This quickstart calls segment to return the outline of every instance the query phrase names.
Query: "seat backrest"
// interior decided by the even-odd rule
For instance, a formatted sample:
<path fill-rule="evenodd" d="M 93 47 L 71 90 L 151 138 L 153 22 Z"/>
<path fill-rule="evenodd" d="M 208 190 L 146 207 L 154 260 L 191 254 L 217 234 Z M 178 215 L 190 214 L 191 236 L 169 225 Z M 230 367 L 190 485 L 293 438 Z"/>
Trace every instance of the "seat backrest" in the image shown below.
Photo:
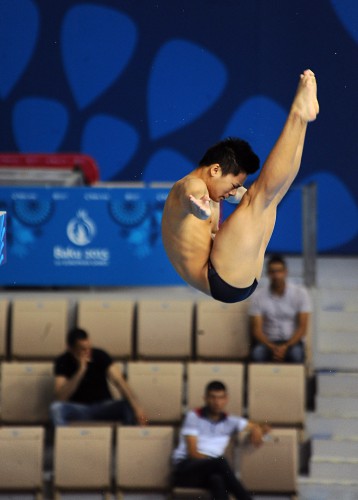
<path fill-rule="evenodd" d="M 68 320 L 68 304 L 67 300 L 61 299 L 51 300 L 45 299 L 27 300 L 17 299 L 13 301 L 11 339 L 11 357 L 18 359 L 51 359 L 55 356 L 64 351 Z"/>
<path fill-rule="evenodd" d="M 227 408 L 228 412 L 238 415 L 242 415 L 244 388 L 244 365 L 240 363 L 221 363 L 199 362 L 192 362 L 187 364 L 187 406 L 190 408 L 195 408 L 203 405 L 203 398 L 206 385 L 213 380 L 217 380 L 223 382 L 226 386 L 229 398 Z"/>
<path fill-rule="evenodd" d="M 251 363 L 248 368 L 248 415 L 251 420 L 266 422 L 273 424 L 293 425 L 303 425 L 305 417 L 305 368 L 303 364 L 267 364 Z"/>
<path fill-rule="evenodd" d="M 151 422 L 164 423 L 175 423 L 179 422 L 182 416 L 183 384 L 183 373 L 184 367 L 182 363 L 178 362 L 144 362 L 128 362 L 128 381 L 130 385 Z"/>
<path fill-rule="evenodd" d="M 5 357 L 6 356 L 7 346 L 7 331 L 8 321 L 9 301 L 6 299 L 1 299 L 0 302 L 0 359 Z"/>
<path fill-rule="evenodd" d="M 159 359 L 190 358 L 192 354 L 193 305 L 192 301 L 174 300 L 143 300 L 138 303 L 137 322 L 137 353 L 140 358 Z"/>
<path fill-rule="evenodd" d="M 85 329 L 89 334 L 93 345 L 109 352 L 113 358 L 132 358 L 132 338 L 134 314 L 134 301 L 126 300 L 113 300 L 99 299 L 93 300 L 83 299 L 78 301 L 78 312 L 77 323 L 79 327 Z"/>
<path fill-rule="evenodd" d="M 2 427 L 0 430 L 0 490 L 16 490 L 23 489 L 40 490 L 43 485 L 43 465 L 44 443 L 44 427 Z"/>
<path fill-rule="evenodd" d="M 54 391 L 54 386 L 53 363 L 49 362 L 3 362 L 1 365 L 1 418 L 3 422 L 18 423 L 47 423 L 49 414 L 49 407 L 53 399 Z"/>
<path fill-rule="evenodd" d="M 173 447 L 173 428 L 168 426 L 154 427 L 127 427 L 123 426 L 117 428 L 116 469 L 116 484 L 118 489 L 139 489 L 156 490 L 165 489 L 169 486 L 171 465 L 171 455 Z"/>
<path fill-rule="evenodd" d="M 240 448 L 239 461 L 240 479 L 248 490 L 256 492 L 267 493 L 292 493 L 296 492 L 297 486 L 298 462 L 297 456 L 298 452 L 298 434 L 296 429 L 281 429 L 277 428 L 272 430 L 267 436 L 263 444 L 259 448 L 249 444 L 245 444 Z"/>
<path fill-rule="evenodd" d="M 197 301 L 196 310 L 196 354 L 199 359 L 241 359 L 246 357 L 249 353 L 249 345 L 248 308 L 247 301 L 240 302 L 235 304 L 228 304 L 210 300 Z"/>
<path fill-rule="evenodd" d="M 55 434 L 54 465 L 54 484 L 55 488 L 87 490 L 102 488 L 107 489 L 110 487 L 111 479 L 111 459 L 112 427 L 103 423 L 103 426 L 96 426 L 56 427 Z"/>

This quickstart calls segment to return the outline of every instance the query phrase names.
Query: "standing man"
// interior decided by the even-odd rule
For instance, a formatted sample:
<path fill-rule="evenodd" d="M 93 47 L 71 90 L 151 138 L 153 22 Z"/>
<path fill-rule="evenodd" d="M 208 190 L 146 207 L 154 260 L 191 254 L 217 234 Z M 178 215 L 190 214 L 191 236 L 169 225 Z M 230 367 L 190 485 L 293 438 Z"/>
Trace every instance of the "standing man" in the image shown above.
<path fill-rule="evenodd" d="M 252 444 L 259 446 L 263 441 L 264 428 L 243 418 L 225 413 L 225 408 L 228 401 L 228 395 L 225 385 L 220 381 L 212 381 L 206 386 L 204 398 L 205 406 L 188 412 L 181 430 L 179 444 L 173 453 L 173 482 L 175 486 L 199 487 L 209 489 L 214 500 L 229 500 L 229 494 L 240 500 L 250 500 L 253 499 L 236 477 L 224 455 L 227 446 L 232 435 L 238 432 L 245 431 L 249 432 Z"/>
<path fill-rule="evenodd" d="M 55 359 L 55 401 L 51 406 L 51 414 L 54 425 L 66 425 L 72 421 L 119 421 L 125 425 L 134 425 L 139 424 L 144 425 L 147 421 L 146 417 L 136 398 L 116 365 L 105 351 L 92 347 L 87 332 L 77 327 L 69 331 L 67 338 L 67 351 Z M 109 379 L 123 396 L 121 400 L 113 400 L 108 385 Z"/>
<path fill-rule="evenodd" d="M 220 142 L 207 151 L 196 169 L 175 183 L 166 200 L 162 220 L 162 238 L 167 255 L 177 272 L 188 284 L 219 301 L 231 303 L 245 300 L 254 292 L 261 275 L 265 252 L 274 228 L 278 205 L 289 189 L 299 170 L 308 122 L 314 121 L 319 111 L 315 76 L 311 70 L 305 70 L 300 76 L 298 88 L 285 124 L 277 141 L 265 162 L 258 177 L 244 194 L 236 209 L 218 229 L 220 201 L 237 195 L 248 175 L 259 169 L 259 160 L 246 141 L 230 138 Z"/>
<path fill-rule="evenodd" d="M 303 340 L 306 334 L 312 309 L 311 302 L 308 292 L 304 287 L 287 282 L 288 269 L 285 261 L 280 255 L 273 255 L 267 263 L 267 272 L 269 279 L 269 286 L 258 290 L 252 297 L 249 310 L 252 336 L 256 343 L 251 353 L 251 359 L 256 362 L 265 362 L 270 361 L 304 363 L 304 344 Z"/>

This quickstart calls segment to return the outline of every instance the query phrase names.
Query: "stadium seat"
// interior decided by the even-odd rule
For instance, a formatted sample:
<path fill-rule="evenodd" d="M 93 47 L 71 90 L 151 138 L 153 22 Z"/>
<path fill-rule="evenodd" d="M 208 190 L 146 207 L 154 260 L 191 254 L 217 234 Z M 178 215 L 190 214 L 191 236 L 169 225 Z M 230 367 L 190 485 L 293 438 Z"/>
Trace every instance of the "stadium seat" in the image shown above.
<path fill-rule="evenodd" d="M 127 427 L 123 426 L 117 428 L 116 467 L 115 465 L 116 486 L 118 497 L 121 498 L 124 492 L 132 490 L 153 492 L 165 491 L 169 489 L 170 483 L 171 461 L 171 455 L 173 447 L 173 436 L 174 432 L 173 428 L 168 426 L 152 427 Z"/>
<path fill-rule="evenodd" d="M 248 415 L 251 420 L 280 425 L 301 426 L 304 424 L 305 414 L 305 366 L 300 364 L 265 364 L 251 363 L 248 368 Z"/>
<path fill-rule="evenodd" d="M 137 353 L 140 358 L 153 359 L 189 359 L 192 355 L 193 306 L 192 301 L 168 300 L 143 300 L 138 303 L 137 326 Z"/>
<path fill-rule="evenodd" d="M 183 373 L 184 367 L 182 363 L 178 362 L 156 362 L 156 363 L 141 361 L 143 362 L 128 362 L 128 381 L 131 387 L 138 398 L 151 423 L 177 423 L 181 420 L 182 414 L 183 382 Z"/>
<path fill-rule="evenodd" d="M 38 500 L 42 498 L 43 482 L 44 427 L 2 427 L 0 430 L 0 491 L 15 492 L 30 492 L 35 493 Z"/>
<path fill-rule="evenodd" d="M 7 333 L 8 319 L 9 301 L 6 299 L 1 299 L 0 302 L 0 359 L 5 359 L 7 352 Z"/>
<path fill-rule="evenodd" d="M 295 495 L 297 488 L 298 462 L 298 433 L 296 429 L 285 429 L 277 428 L 270 431 L 261 447 L 256 447 L 250 444 L 245 444 L 240 448 L 239 457 L 239 465 L 240 479 L 245 487 L 250 491 L 257 493 L 285 494 Z"/>
<path fill-rule="evenodd" d="M 104 424 L 105 425 L 66 427 L 56 427 L 55 432 L 54 461 L 54 496 L 56 500 L 60 497 L 61 492 L 70 491 L 89 491 L 103 492 L 108 499 L 111 485 L 111 477 L 112 463 L 111 458 L 112 436 L 113 432 L 112 427 Z"/>
<path fill-rule="evenodd" d="M 53 363 L 49 362 L 3 362 L 1 365 L 1 418 L 2 422 L 11 423 L 29 424 L 30 423 L 48 423 L 49 407 L 53 399 L 54 389 Z"/>
<path fill-rule="evenodd" d="M 99 299 L 93 300 L 83 299 L 78 301 L 78 312 L 77 323 L 79 327 L 85 329 L 89 334 L 92 342 L 94 346 L 106 350 L 115 359 L 128 359 L 132 357 L 132 338 L 134 314 L 134 301 L 124 300 L 111 300 Z"/>
<path fill-rule="evenodd" d="M 65 338 L 67 333 L 68 309 L 68 304 L 66 300 L 59 299 L 55 300 L 43 299 L 45 300 L 24 300 L 18 299 L 13 302 L 12 318 L 11 341 L 11 355 L 13 359 L 51 359 L 65 350 Z"/>
<path fill-rule="evenodd" d="M 247 357 L 249 353 L 248 306 L 246 301 L 241 302 L 234 304 L 221 303 L 213 300 L 203 300 L 197 302 L 196 311 L 196 354 L 199 359 L 221 359 L 234 360 L 243 359 Z"/>
<path fill-rule="evenodd" d="M 228 412 L 238 415 L 242 414 L 243 405 L 244 377 L 244 365 L 240 363 L 220 363 L 198 362 L 191 362 L 187 364 L 187 405 L 190 409 L 198 407 L 203 405 L 203 398 L 206 385 L 213 380 L 217 380 L 223 382 L 227 387 L 229 398 L 227 408 Z"/>

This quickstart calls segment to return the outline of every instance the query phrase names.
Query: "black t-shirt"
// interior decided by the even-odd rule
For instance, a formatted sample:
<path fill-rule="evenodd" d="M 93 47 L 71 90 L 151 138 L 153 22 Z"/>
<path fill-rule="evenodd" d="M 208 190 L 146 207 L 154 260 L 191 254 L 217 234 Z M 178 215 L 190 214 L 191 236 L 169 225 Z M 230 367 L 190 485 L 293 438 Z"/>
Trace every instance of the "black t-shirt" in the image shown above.
<path fill-rule="evenodd" d="M 100 349 L 92 348 L 92 361 L 88 363 L 88 367 L 86 372 L 76 391 L 70 397 L 69 401 L 78 403 L 89 404 L 106 400 L 112 399 L 108 386 L 107 379 L 107 369 L 112 363 L 112 358 L 104 351 Z M 63 376 L 70 379 L 78 369 L 79 363 L 69 351 L 57 357 L 55 361 L 55 375 Z"/>

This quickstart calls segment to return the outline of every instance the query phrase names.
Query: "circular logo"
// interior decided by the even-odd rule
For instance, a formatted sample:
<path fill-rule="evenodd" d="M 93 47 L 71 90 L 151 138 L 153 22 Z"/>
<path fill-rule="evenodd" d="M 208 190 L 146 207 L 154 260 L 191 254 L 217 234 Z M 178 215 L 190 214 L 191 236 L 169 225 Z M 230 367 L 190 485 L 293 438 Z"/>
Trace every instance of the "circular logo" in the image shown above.
<path fill-rule="evenodd" d="M 96 228 L 95 224 L 92 219 L 89 218 L 86 211 L 81 210 L 77 212 L 76 217 L 70 220 L 67 226 L 67 235 L 70 241 L 74 244 L 79 246 L 83 246 L 89 244 L 93 239 L 96 233 Z"/>

